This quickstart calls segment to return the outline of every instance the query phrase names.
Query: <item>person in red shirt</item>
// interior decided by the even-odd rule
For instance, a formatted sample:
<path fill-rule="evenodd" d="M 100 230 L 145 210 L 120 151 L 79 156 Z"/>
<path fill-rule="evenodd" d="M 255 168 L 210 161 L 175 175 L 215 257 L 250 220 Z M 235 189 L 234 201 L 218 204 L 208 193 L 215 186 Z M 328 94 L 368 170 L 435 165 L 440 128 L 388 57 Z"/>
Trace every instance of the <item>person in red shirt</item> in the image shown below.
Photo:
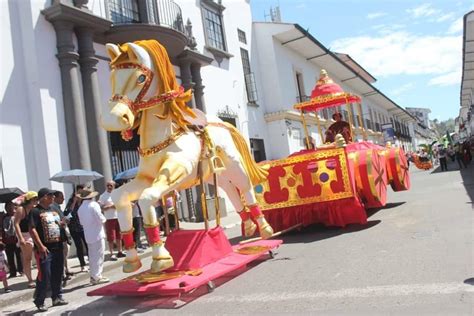
<path fill-rule="evenodd" d="M 337 112 L 332 115 L 332 117 L 335 121 L 328 129 L 326 132 L 326 136 L 325 143 L 331 143 L 335 141 L 335 138 L 336 134 L 341 134 L 344 138 L 346 143 L 348 143 L 352 142 L 352 138 L 350 126 L 348 122 L 344 121 L 342 121 L 342 114 L 339 112 Z"/>

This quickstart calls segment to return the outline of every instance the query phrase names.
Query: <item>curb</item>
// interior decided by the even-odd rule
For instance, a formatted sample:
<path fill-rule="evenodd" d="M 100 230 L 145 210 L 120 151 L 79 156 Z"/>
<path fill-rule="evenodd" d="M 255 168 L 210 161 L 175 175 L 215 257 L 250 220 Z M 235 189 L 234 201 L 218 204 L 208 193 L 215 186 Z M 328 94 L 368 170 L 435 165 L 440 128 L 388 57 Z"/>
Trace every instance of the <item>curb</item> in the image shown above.
<path fill-rule="evenodd" d="M 0 301 L 0 308 L 2 309 L 12 305 L 19 302 L 23 302 L 29 300 L 33 301 L 34 289 L 29 292 L 23 293 L 19 295 L 4 299 L 3 297 Z M 72 285 L 76 285 L 83 282 L 89 280 L 90 276 L 89 273 L 82 273 L 71 279 L 67 284 L 68 288 L 72 286 Z M 103 266 L 103 272 L 105 273 L 118 268 L 122 265 L 122 261 L 119 260 Z M 139 254 L 140 259 L 144 259 L 152 256 L 152 251 L 150 247 L 143 253 Z"/>
<path fill-rule="evenodd" d="M 19 302 L 23 302 L 29 300 L 33 300 L 34 289 L 31 290 L 31 291 L 24 293 L 19 294 L 19 295 L 7 298 L 0 298 L 0 309 L 4 309 L 4 308 Z M 72 286 L 83 282 L 89 280 L 90 277 L 88 273 L 79 274 L 67 283 L 68 288 Z M 103 266 L 103 271 L 104 273 L 121 267 L 123 261 L 120 260 L 113 262 Z M 143 253 L 139 254 L 140 259 L 144 259 L 152 256 L 152 251 L 150 247 Z M 231 229 L 235 227 L 240 226 L 240 222 L 236 222 L 223 226 L 223 230 Z"/>

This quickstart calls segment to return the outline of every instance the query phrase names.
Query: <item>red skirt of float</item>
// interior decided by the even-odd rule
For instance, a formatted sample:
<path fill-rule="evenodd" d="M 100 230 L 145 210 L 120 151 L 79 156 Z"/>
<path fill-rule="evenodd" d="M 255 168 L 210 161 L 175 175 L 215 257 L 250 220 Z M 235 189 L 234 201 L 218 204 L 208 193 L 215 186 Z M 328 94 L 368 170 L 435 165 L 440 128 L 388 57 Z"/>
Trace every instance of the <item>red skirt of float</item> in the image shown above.
<path fill-rule="evenodd" d="M 273 255 L 271 251 L 279 246 L 283 242 L 279 240 L 262 240 L 242 245 L 231 246 L 222 228 L 218 227 L 208 230 L 181 230 L 173 231 L 167 238 L 165 245 L 170 252 L 175 262 L 175 266 L 161 274 L 156 274 L 146 271 L 131 276 L 86 293 L 90 296 L 146 296 L 150 295 L 165 296 L 178 296 L 196 289 L 245 266 L 249 263 L 258 259 L 268 257 L 268 254 Z"/>
<path fill-rule="evenodd" d="M 296 153 L 287 158 L 268 162 L 269 168 L 269 173 L 267 181 L 255 187 L 257 200 L 267 220 L 275 231 L 281 231 L 299 225 L 307 226 L 316 223 L 321 223 L 327 226 L 333 226 L 344 227 L 349 224 L 367 224 L 367 217 L 364 206 L 357 193 L 354 178 L 354 169 L 353 162 L 348 159 L 345 148 L 335 148 L 331 149 L 306 150 Z"/>

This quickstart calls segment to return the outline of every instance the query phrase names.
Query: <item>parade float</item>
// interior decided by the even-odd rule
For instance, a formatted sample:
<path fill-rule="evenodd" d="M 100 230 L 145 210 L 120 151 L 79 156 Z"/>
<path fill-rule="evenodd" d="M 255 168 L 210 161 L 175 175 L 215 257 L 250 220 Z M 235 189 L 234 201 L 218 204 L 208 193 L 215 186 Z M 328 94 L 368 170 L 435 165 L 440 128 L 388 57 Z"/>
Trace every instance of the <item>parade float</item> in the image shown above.
<path fill-rule="evenodd" d="M 196 110 L 192 110 L 186 105 L 193 93 L 178 86 L 174 70 L 164 47 L 153 39 L 120 45 L 106 44 L 110 59 L 112 94 L 110 101 L 104 107 L 100 120 L 102 126 L 109 131 L 120 131 L 124 140 L 130 140 L 133 135 L 133 130 L 137 129 L 140 136 L 140 160 L 136 177 L 112 192 L 112 199 L 116 207 L 126 256 L 123 262 L 123 273 L 135 273 L 143 266 L 134 245 L 132 219 L 132 201 L 138 200 L 142 213 L 147 238 L 152 248 L 152 262 L 149 269 L 120 281 L 89 292 L 89 296 L 131 296 L 144 295 L 179 296 L 207 284 L 209 290 L 213 289 L 213 281 L 244 266 L 251 261 L 273 255 L 272 250 L 281 244 L 282 240 L 266 240 L 274 235 L 258 204 L 253 190 L 254 186 L 266 180 L 268 171 L 254 162 L 245 140 L 235 127 L 216 118 L 211 118 Z M 157 203 L 173 192 L 186 189 L 196 185 L 200 186 L 204 225 L 203 229 L 195 230 L 179 229 L 179 219 L 175 218 L 178 229 L 170 232 L 165 241 L 161 240 L 155 209 Z M 216 227 L 209 227 L 207 206 L 205 196 L 205 183 L 210 183 L 223 189 L 241 216 L 245 235 L 250 237 L 257 231 L 262 239 L 246 245 L 231 245 L 220 224 L 219 199 L 216 193 Z"/>
<path fill-rule="evenodd" d="M 300 111 L 305 130 L 307 149 L 278 160 L 256 164 L 250 153 L 248 145 L 235 127 L 190 108 L 186 104 L 191 98 L 191 91 L 184 91 L 177 83 L 175 74 L 165 49 L 157 41 L 149 40 L 120 45 L 106 44 L 110 56 L 112 95 L 101 116 L 101 124 L 107 131 L 120 131 L 124 140 L 129 140 L 136 128 L 140 137 L 140 160 L 136 177 L 112 193 L 127 254 L 123 264 L 123 272 L 136 273 L 142 265 L 134 246 L 131 202 L 138 200 L 142 212 L 146 234 L 152 249 L 152 263 L 150 269 L 92 291 L 87 295 L 110 296 L 131 296 L 144 295 L 179 296 L 207 284 L 209 290 L 213 290 L 213 281 L 258 259 L 273 256 L 273 250 L 283 242 L 271 238 L 294 228 L 317 223 L 343 227 L 352 223 L 364 224 L 367 220 L 366 209 L 386 205 L 386 188 L 389 183 L 395 191 L 408 190 L 410 183 L 406 159 L 402 149 L 382 147 L 366 141 L 352 142 L 353 126 L 350 104 L 357 103 L 360 112 L 360 97 L 343 91 L 323 70 L 309 101 L 294 106 Z M 196 185 L 200 187 L 204 227 L 199 230 L 179 230 L 179 219 L 175 217 L 176 229 L 169 234 L 165 242 L 161 240 L 154 206 L 169 195 Z M 242 232 L 245 237 L 253 237 L 257 231 L 260 237 L 248 239 L 241 244 L 231 246 L 220 224 L 219 199 L 216 193 L 216 227 L 209 227 L 204 183 L 210 183 L 223 189 L 242 219 Z M 338 120 L 326 131 L 326 144 L 315 149 L 311 144 L 305 121 L 305 113 L 345 104 L 349 114 L 349 123 Z M 322 129 L 317 125 L 322 138 Z"/>
<path fill-rule="evenodd" d="M 267 180 L 255 186 L 257 200 L 267 220 L 276 231 L 283 231 L 316 223 L 322 223 L 328 226 L 344 227 L 349 224 L 365 224 L 367 220 L 366 209 L 383 207 L 386 203 L 387 187 L 389 183 L 394 191 L 409 190 L 410 180 L 407 161 L 403 150 L 397 147 L 387 146 L 383 147 L 367 141 L 365 130 L 361 129 L 365 141 L 353 142 L 352 103 L 358 110 L 359 126 L 363 126 L 362 121 L 361 100 L 359 96 L 345 92 L 323 70 L 309 101 L 296 104 L 294 108 L 300 112 L 305 134 L 306 149 L 282 159 L 261 163 L 269 166 Z M 335 117 L 336 122 L 331 125 L 324 136 L 320 124 L 316 119 L 321 139 L 325 139 L 325 144 L 315 149 L 307 129 L 305 113 L 320 111 L 324 108 L 345 106 L 348 114 L 349 122 L 341 121 L 341 117 Z"/>

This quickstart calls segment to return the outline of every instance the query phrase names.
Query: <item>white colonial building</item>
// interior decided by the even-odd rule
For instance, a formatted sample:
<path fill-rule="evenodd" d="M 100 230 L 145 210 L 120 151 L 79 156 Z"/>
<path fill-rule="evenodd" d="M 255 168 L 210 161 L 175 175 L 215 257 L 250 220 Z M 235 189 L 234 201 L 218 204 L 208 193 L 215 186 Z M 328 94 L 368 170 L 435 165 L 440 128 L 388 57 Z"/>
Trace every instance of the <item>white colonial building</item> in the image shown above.
<path fill-rule="evenodd" d="M 413 149 L 416 150 L 418 149 L 419 145 L 425 144 L 429 144 L 438 138 L 440 135 L 437 137 L 435 132 L 432 129 L 429 117 L 429 113 L 431 113 L 431 110 L 427 108 L 419 108 L 409 107 L 405 109 L 417 119 L 408 126 L 411 132 Z"/>
<path fill-rule="evenodd" d="M 376 80 L 347 54 L 333 53 L 298 24 L 274 22 L 253 22 L 253 69 L 256 79 L 259 98 L 248 111 L 258 118 L 263 114 L 266 124 L 258 124 L 251 133 L 263 136 L 268 160 L 280 158 L 304 148 L 304 130 L 300 114 L 292 109 L 295 103 L 307 100 L 318 79 L 321 70 L 325 68 L 331 78 L 346 91 L 358 95 L 362 98 L 362 107 L 360 115 L 356 104 L 352 105 L 355 139 L 362 140 L 364 132 L 372 142 L 383 144 L 382 124 L 389 123 L 393 125 L 398 142 L 407 149 L 411 149 L 411 138 L 408 125 L 416 119 L 371 84 Z M 310 134 L 316 141 L 316 145 L 323 143 L 320 135 L 333 123 L 331 115 L 336 109 L 322 110 L 319 116 L 307 115 L 307 123 Z M 338 109 L 348 122 L 348 113 L 344 105 Z M 318 119 L 321 131 L 317 126 Z"/>
<path fill-rule="evenodd" d="M 356 138 L 361 139 L 364 133 L 374 142 L 382 143 L 381 124 L 392 123 L 399 142 L 407 147 L 411 140 L 406 124 L 414 118 L 372 85 L 375 79 L 347 55 L 332 53 L 298 24 L 252 22 L 249 0 L 220 1 L 206 0 L 37 0 L 33 1 L 0 1 L 0 30 L 3 42 L 2 55 L 2 74 L 0 78 L 0 186 L 5 187 L 19 187 L 25 190 L 36 190 L 45 185 L 70 193 L 73 186 L 48 181 L 55 172 L 77 168 L 97 170 L 108 180 L 119 172 L 138 165 L 138 136 L 128 143 L 123 142 L 118 133 L 106 133 L 98 124 L 99 109 L 110 99 L 109 67 L 104 43 L 121 43 L 144 39 L 157 39 L 166 47 L 180 82 L 185 88 L 194 90 L 194 98 L 189 105 L 219 117 L 233 124 L 247 137 L 256 160 L 278 159 L 303 148 L 303 131 L 300 114 L 291 109 L 294 104 L 307 98 L 316 83 L 320 70 L 325 68 L 331 77 L 346 90 L 362 97 L 362 127 L 358 118 L 359 113 L 354 111 Z M 331 111 L 323 111 L 320 118 L 308 114 L 309 129 L 317 144 L 321 143 L 318 119 L 323 133 L 331 122 Z M 195 218 L 196 192 L 189 190 L 181 196 L 191 218 Z M 105 181 L 95 181 L 96 188 L 102 191 Z M 342 113 L 348 118 L 345 109 L 341 108 Z"/>
<path fill-rule="evenodd" d="M 50 176 L 59 171 L 77 168 L 96 170 L 105 176 L 103 180 L 111 179 L 116 173 L 138 165 L 137 138 L 125 144 L 117 133 L 106 133 L 98 124 L 99 109 L 110 97 L 108 57 L 105 51 L 105 42 L 121 43 L 144 39 L 157 39 L 166 47 L 180 82 L 186 88 L 194 89 L 194 98 L 190 105 L 215 115 L 236 125 L 249 138 L 248 94 L 247 89 L 252 78 L 247 76 L 252 48 L 252 22 L 249 1 L 130 0 L 40 0 L 34 1 L 0 1 L 1 18 L 0 27 L 3 42 L 2 57 L 2 75 L 0 81 L 1 108 L 0 117 L 0 186 L 5 187 L 19 187 L 25 190 L 36 190 L 43 186 L 50 186 L 71 193 L 72 186 L 49 181 Z M 105 181 L 95 181 L 96 188 L 103 189 Z M 258 155 L 258 144 L 254 149 Z"/>
<path fill-rule="evenodd" d="M 464 15 L 463 24 L 464 28 L 463 43 L 463 54 L 462 77 L 460 93 L 460 104 L 459 115 L 456 120 L 457 130 L 461 141 L 472 139 L 471 143 L 474 143 L 474 62 L 474 11 L 471 11 Z"/>

